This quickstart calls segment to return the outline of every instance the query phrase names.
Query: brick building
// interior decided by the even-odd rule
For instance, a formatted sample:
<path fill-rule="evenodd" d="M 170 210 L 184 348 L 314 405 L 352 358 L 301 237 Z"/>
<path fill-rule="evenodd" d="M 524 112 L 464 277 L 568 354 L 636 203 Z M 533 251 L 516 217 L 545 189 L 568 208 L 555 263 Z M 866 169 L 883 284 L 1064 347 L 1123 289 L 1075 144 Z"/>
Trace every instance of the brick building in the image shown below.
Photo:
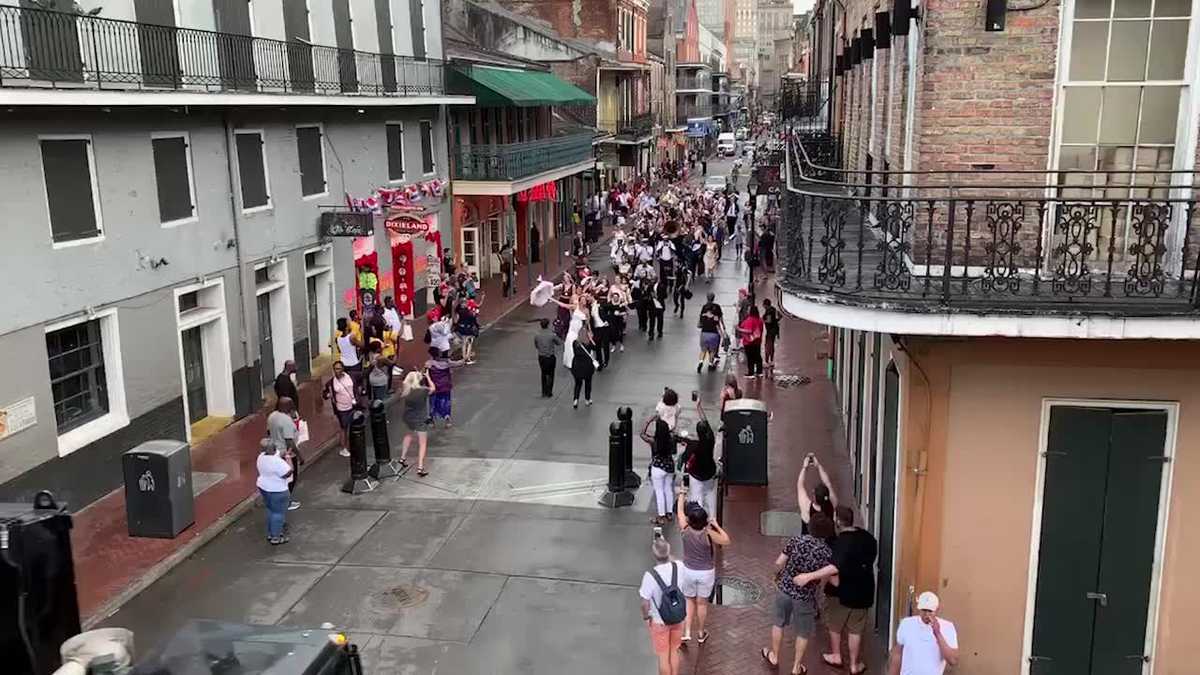
<path fill-rule="evenodd" d="M 829 327 L 829 372 L 839 392 L 859 514 L 881 540 L 874 628 L 889 640 L 921 590 L 936 590 L 964 639 L 959 670 L 976 674 L 1079 672 L 1183 673 L 1194 669 L 1200 649 L 1184 628 L 1200 593 L 1189 581 L 1200 556 L 1200 537 L 1184 515 L 1200 506 L 1200 401 L 1185 383 L 1200 375 L 1200 297 L 1197 292 L 1200 223 L 1194 189 L 1198 128 L 1193 70 L 1200 44 L 1190 3 L 1022 3 L 985 24 L 985 3 L 957 1 L 908 7 L 905 3 L 821 1 L 814 7 L 805 90 L 783 107 L 794 126 L 787 208 L 780 230 L 782 304 L 788 312 Z"/>

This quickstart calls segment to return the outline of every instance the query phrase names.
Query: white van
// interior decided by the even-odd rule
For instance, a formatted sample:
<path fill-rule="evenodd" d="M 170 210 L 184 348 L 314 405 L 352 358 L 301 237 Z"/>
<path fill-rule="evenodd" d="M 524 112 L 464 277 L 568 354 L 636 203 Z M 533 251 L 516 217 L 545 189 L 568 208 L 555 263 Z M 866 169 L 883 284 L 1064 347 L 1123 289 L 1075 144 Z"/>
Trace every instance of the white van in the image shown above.
<path fill-rule="evenodd" d="M 730 132 L 720 133 L 717 142 L 717 151 L 720 156 L 734 156 L 736 149 L 735 133 Z"/>

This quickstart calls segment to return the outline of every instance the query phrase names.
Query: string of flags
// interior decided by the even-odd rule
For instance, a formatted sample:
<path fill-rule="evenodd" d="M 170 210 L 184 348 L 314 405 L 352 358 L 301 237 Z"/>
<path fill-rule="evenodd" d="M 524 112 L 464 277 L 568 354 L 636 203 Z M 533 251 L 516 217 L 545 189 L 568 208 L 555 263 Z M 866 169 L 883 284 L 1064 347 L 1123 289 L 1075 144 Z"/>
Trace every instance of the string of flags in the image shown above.
<path fill-rule="evenodd" d="M 388 207 L 404 207 L 417 206 L 423 203 L 442 199 L 446 196 L 447 181 L 435 178 L 430 180 L 418 182 L 406 186 L 395 188 L 382 187 L 375 189 L 368 197 L 356 198 L 346 194 L 347 205 L 350 210 L 357 212 L 368 212 L 374 214 L 382 214 Z"/>

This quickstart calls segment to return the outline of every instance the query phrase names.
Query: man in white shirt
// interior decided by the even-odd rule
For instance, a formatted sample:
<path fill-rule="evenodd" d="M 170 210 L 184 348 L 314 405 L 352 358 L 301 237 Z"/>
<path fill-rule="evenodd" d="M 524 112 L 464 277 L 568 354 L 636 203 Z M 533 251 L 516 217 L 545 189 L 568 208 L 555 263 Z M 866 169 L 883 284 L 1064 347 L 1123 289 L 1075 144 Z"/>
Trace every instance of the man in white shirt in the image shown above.
<path fill-rule="evenodd" d="M 289 540 L 285 533 L 286 515 L 290 499 L 287 483 L 293 472 L 291 465 L 282 457 L 282 453 L 276 450 L 275 443 L 268 437 L 261 441 L 261 451 L 256 461 L 257 474 L 256 485 L 260 491 L 267 514 L 267 536 L 269 544 L 276 545 L 285 543 Z"/>
<path fill-rule="evenodd" d="M 926 591 L 917 598 L 918 615 L 902 619 L 897 630 L 896 646 L 892 651 L 888 671 L 889 675 L 942 675 L 948 665 L 957 665 L 959 652 L 956 628 L 952 622 L 937 616 L 940 602 L 936 594 Z"/>
<path fill-rule="evenodd" d="M 395 333 L 398 338 L 401 334 L 403 324 L 397 309 L 394 304 L 392 296 L 385 296 L 384 303 L 383 318 L 389 330 Z"/>
<path fill-rule="evenodd" d="M 652 646 L 658 660 L 658 675 L 678 675 L 680 671 L 680 645 L 682 644 L 683 624 L 666 625 L 661 618 L 658 608 L 663 598 L 662 589 L 652 574 L 648 571 L 643 574 L 639 589 L 639 595 L 641 599 L 642 617 L 649 630 Z M 665 584 L 671 584 L 673 575 L 678 580 L 681 564 L 671 560 L 669 543 L 660 536 L 655 538 L 652 547 L 652 553 L 655 559 L 654 571 Z"/>

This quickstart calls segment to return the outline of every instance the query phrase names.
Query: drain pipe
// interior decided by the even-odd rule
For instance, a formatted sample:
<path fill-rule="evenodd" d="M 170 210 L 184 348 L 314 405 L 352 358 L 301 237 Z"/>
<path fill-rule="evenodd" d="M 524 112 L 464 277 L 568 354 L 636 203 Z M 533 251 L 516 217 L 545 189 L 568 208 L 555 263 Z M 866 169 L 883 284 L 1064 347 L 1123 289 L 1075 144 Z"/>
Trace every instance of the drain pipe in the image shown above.
<path fill-rule="evenodd" d="M 250 369 L 252 362 L 247 334 L 248 330 L 248 320 L 243 268 L 243 254 L 240 236 L 240 221 L 236 201 L 232 147 L 230 141 L 232 130 L 229 123 L 227 112 L 222 112 L 223 137 L 226 156 L 227 182 L 229 189 L 229 207 L 235 245 L 235 256 L 238 284 L 238 303 L 240 315 L 239 328 L 239 334 L 245 367 Z M 235 417 L 236 413 L 236 382 L 235 384 Z"/>

